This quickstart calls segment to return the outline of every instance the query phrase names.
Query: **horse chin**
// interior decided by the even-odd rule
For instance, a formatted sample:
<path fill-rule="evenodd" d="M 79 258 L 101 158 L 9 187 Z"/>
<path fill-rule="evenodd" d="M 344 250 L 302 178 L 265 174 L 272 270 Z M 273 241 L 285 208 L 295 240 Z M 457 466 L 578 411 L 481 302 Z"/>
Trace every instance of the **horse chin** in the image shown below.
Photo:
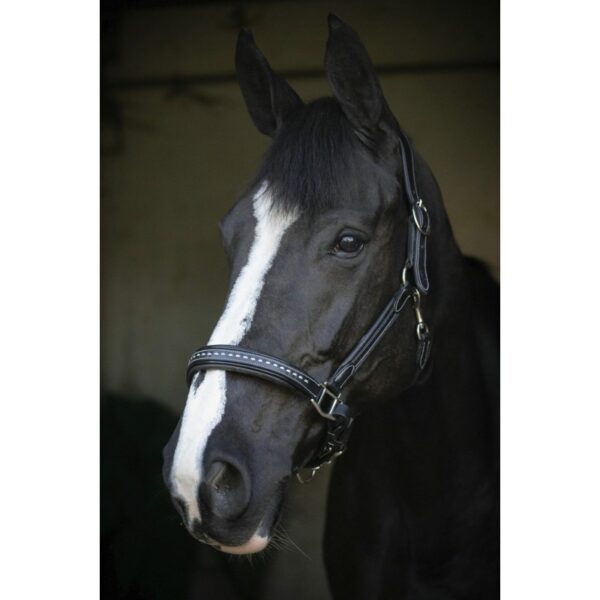
<path fill-rule="evenodd" d="M 270 533 L 275 529 L 281 514 L 281 501 L 274 513 L 268 517 L 263 518 L 256 530 L 248 540 L 242 544 L 238 545 L 230 545 L 224 544 L 206 534 L 194 535 L 198 540 L 203 542 L 224 553 L 235 555 L 246 555 L 258 553 L 266 549 L 271 539 Z M 265 525 L 270 522 L 270 526 Z"/>
<path fill-rule="evenodd" d="M 263 518 L 254 534 L 243 544 L 236 546 L 230 546 L 216 543 L 214 547 L 225 553 L 240 555 L 254 554 L 263 551 L 267 546 L 271 540 L 270 532 L 274 530 L 280 518 L 282 502 L 280 501 L 274 513 L 268 517 Z M 270 522 L 270 526 L 266 525 Z"/>

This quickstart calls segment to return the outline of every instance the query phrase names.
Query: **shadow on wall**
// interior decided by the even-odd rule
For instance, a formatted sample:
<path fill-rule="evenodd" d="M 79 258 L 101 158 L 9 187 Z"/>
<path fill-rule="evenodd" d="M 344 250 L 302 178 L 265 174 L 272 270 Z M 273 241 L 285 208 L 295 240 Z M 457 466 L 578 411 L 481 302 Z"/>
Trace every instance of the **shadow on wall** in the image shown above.
<path fill-rule="evenodd" d="M 243 557 L 229 557 L 193 540 L 181 525 L 161 478 L 162 448 L 173 430 L 177 419 L 173 413 L 151 401 L 107 395 L 101 401 L 101 599 L 106 600 L 195 600 L 202 598 L 217 600 L 254 600 L 259 598 L 269 564 L 268 556 L 252 563 Z"/>

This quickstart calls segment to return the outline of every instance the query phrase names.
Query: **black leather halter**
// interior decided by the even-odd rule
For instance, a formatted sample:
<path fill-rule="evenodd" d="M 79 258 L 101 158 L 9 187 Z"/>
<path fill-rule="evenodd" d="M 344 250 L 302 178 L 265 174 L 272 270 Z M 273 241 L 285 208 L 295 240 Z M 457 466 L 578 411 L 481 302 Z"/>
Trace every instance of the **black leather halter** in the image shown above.
<path fill-rule="evenodd" d="M 426 262 L 426 244 L 430 231 L 430 222 L 428 212 L 418 193 L 413 152 L 407 137 L 400 131 L 400 148 L 403 164 L 404 186 L 410 209 L 407 255 L 402 274 L 402 284 L 368 330 L 326 381 L 319 382 L 304 371 L 277 357 L 239 346 L 215 345 L 201 347 L 192 354 L 187 367 L 187 383 L 191 384 L 196 373 L 210 369 L 219 369 L 253 376 L 292 388 L 307 398 L 327 424 L 327 431 L 323 441 L 316 454 L 304 467 L 316 470 L 344 452 L 355 415 L 353 408 L 344 403 L 341 398 L 342 391 L 407 305 L 412 301 L 417 324 L 417 374 L 425 368 L 430 353 L 431 339 L 429 330 L 423 319 L 420 307 L 421 294 L 429 292 L 429 281 Z M 414 285 L 407 278 L 411 271 Z"/>

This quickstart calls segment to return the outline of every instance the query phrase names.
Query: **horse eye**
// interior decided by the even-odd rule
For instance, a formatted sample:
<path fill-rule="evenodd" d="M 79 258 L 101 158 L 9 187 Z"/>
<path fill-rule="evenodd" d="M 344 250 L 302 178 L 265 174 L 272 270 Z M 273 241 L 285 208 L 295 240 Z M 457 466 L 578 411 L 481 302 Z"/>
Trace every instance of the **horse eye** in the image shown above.
<path fill-rule="evenodd" d="M 355 234 L 342 234 L 337 241 L 333 249 L 332 254 L 344 256 L 345 255 L 356 255 L 363 249 L 365 242 L 361 237 Z"/>

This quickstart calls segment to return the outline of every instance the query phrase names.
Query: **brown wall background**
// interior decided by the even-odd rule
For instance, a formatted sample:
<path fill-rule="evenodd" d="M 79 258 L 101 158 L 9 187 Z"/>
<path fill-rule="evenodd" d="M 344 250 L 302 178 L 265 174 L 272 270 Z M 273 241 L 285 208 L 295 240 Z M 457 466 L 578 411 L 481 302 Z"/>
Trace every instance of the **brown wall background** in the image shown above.
<path fill-rule="evenodd" d="M 330 94 L 322 72 L 327 12 L 333 11 L 355 27 L 366 45 L 376 66 L 383 67 L 381 81 L 386 97 L 402 126 L 408 131 L 438 178 L 455 232 L 464 251 L 485 260 L 497 276 L 499 271 L 499 101 L 497 9 L 485 2 L 293 2 L 234 4 L 219 3 L 126 11 L 120 19 L 111 50 L 114 57 L 105 68 L 104 93 L 112 110 L 104 110 L 102 181 L 102 382 L 106 390 L 151 397 L 179 411 L 185 401 L 184 367 L 190 351 L 207 340 L 224 303 L 227 275 L 217 224 L 251 178 L 268 141 L 252 127 L 233 77 L 233 50 L 240 23 L 251 26 L 257 42 L 275 69 L 286 71 L 315 71 L 314 76 L 289 78 L 304 100 Z M 200 83 L 207 76 L 225 81 Z"/>

